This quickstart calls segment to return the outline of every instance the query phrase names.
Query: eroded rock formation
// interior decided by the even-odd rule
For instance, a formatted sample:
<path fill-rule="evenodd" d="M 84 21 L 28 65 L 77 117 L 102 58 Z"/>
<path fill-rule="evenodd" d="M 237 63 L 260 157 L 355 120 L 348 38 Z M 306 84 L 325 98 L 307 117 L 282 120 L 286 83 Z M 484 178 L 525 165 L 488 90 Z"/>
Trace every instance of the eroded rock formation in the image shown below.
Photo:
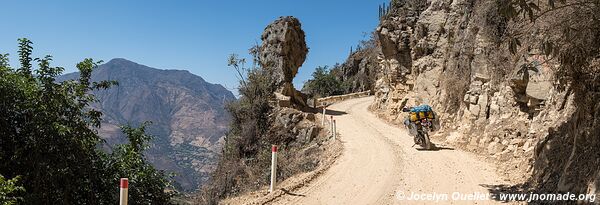
<path fill-rule="evenodd" d="M 306 58 L 308 51 L 305 40 L 305 35 L 300 22 L 297 18 L 290 16 L 281 17 L 267 26 L 264 31 L 261 37 L 262 41 L 260 48 L 260 63 L 262 67 L 270 72 L 273 78 L 273 84 L 277 86 L 276 93 L 280 106 L 306 107 L 306 96 L 295 89 L 293 85 L 293 79 Z"/>

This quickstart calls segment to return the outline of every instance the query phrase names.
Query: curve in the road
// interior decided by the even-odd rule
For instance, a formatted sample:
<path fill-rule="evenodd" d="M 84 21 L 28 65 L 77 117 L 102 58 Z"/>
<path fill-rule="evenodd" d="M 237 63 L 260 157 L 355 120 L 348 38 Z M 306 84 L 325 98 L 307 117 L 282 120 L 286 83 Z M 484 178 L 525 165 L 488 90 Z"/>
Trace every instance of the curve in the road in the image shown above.
<path fill-rule="evenodd" d="M 439 149 L 435 151 L 421 151 L 414 148 L 412 139 L 404 129 L 389 125 L 367 110 L 368 105 L 372 102 L 373 97 L 348 100 L 332 105 L 330 109 L 347 113 L 335 117 L 337 122 L 337 128 L 344 146 L 343 154 L 327 172 L 308 185 L 300 189 L 293 194 L 285 196 L 277 200 L 277 204 L 429 204 L 436 200 L 409 200 L 413 195 L 434 194 L 442 204 L 494 204 L 499 202 L 492 200 L 469 200 L 465 198 L 453 200 L 455 196 L 465 197 L 475 194 L 488 194 L 485 185 L 500 184 L 501 180 L 495 173 L 493 166 L 485 162 L 474 154 L 449 148 Z"/>

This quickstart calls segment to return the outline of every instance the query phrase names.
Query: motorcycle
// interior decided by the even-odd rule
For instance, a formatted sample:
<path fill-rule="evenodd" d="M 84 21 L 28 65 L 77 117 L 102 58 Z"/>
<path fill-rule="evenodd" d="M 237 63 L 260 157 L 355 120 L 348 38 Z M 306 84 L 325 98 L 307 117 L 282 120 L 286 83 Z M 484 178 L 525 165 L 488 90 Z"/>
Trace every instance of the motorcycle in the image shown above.
<path fill-rule="evenodd" d="M 432 148 L 432 146 L 428 133 L 432 126 L 432 123 L 430 119 L 424 119 L 420 121 L 416 121 L 415 123 L 417 127 L 417 134 L 414 138 L 415 144 L 417 144 L 422 147 L 428 150 Z"/>
<path fill-rule="evenodd" d="M 428 132 L 433 128 L 433 124 L 432 119 L 424 118 L 426 119 L 422 119 L 411 122 L 407 119 L 406 118 L 405 124 L 407 127 L 411 126 L 415 126 L 416 128 L 416 134 L 413 139 L 415 144 L 413 145 L 418 145 L 427 150 L 432 149 L 432 145 Z M 403 108 L 403 112 L 410 112 L 410 108 Z"/>

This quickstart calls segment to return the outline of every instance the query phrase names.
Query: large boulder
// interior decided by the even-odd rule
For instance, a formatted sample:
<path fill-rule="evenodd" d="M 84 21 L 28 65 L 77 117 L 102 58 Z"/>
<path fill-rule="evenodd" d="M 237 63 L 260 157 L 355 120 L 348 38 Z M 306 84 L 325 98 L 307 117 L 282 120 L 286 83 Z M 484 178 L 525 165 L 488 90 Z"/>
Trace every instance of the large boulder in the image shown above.
<path fill-rule="evenodd" d="M 526 93 L 529 97 L 534 98 L 538 100 L 545 100 L 547 99 L 549 94 L 552 87 L 553 86 L 551 82 L 547 81 L 532 81 L 527 84 L 526 91 Z"/>
<path fill-rule="evenodd" d="M 266 27 L 261 37 L 263 43 L 260 47 L 260 54 L 259 58 L 261 66 L 269 71 L 272 76 L 273 84 L 277 86 L 276 93 L 291 97 L 291 101 L 294 106 L 302 107 L 307 106 L 306 101 L 306 96 L 294 89 L 292 82 L 300 67 L 306 58 L 308 51 L 305 40 L 305 36 L 304 32 L 301 28 L 301 23 L 297 18 L 290 16 L 285 17 L 281 17 L 270 24 Z"/>

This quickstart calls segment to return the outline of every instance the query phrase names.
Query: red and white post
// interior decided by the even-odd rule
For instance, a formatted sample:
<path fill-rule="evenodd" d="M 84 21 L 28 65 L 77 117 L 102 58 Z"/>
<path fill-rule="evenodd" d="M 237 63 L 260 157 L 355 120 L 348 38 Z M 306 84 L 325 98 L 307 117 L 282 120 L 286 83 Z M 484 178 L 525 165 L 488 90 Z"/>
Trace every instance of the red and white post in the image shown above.
<path fill-rule="evenodd" d="M 120 181 L 120 200 L 119 205 L 127 205 L 128 203 L 128 178 L 121 178 Z"/>
<path fill-rule="evenodd" d="M 269 192 L 273 192 L 276 188 L 276 184 L 277 166 L 277 153 L 278 149 L 277 145 L 272 145 L 272 154 L 271 173 L 271 181 L 269 189 Z"/>

